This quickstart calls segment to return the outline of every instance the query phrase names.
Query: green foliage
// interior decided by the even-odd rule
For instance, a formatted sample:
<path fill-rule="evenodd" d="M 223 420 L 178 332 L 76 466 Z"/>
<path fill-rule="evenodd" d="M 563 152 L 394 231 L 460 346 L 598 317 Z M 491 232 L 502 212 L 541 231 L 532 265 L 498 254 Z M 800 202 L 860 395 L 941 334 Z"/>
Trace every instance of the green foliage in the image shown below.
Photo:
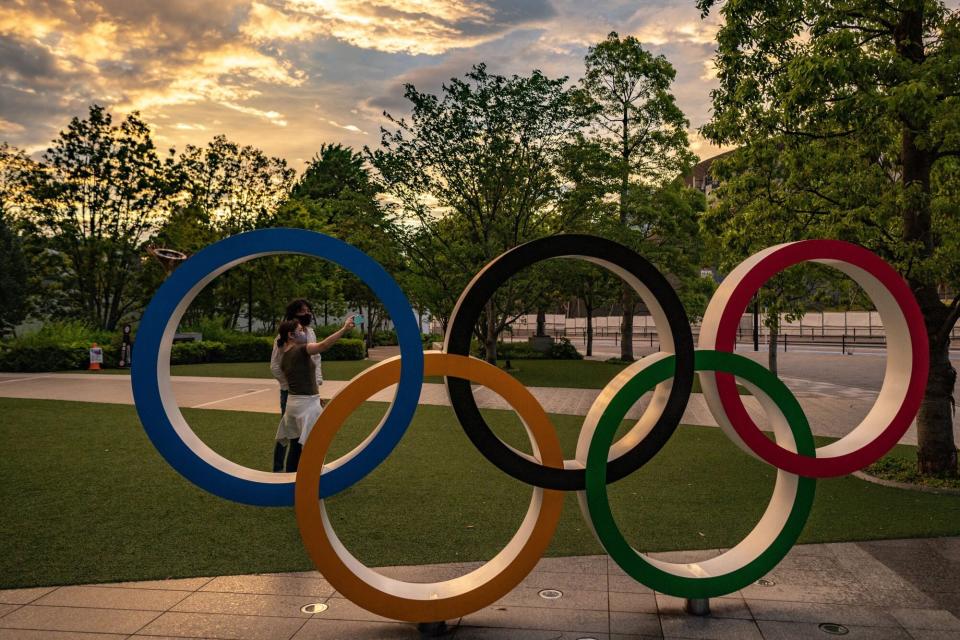
<path fill-rule="evenodd" d="M 364 341 L 359 339 L 354 339 L 346 338 L 338 341 L 322 354 L 322 359 L 335 361 L 346 360 L 363 360 L 366 356 L 366 347 Z"/>
<path fill-rule="evenodd" d="M 706 301 L 698 292 L 701 261 L 697 216 L 704 207 L 701 194 L 683 187 L 676 178 L 697 160 L 690 151 L 686 131 L 689 124 L 670 91 L 675 75 L 675 69 L 664 56 L 652 56 L 634 36 L 621 37 L 613 31 L 606 40 L 590 48 L 585 59 L 585 73 L 580 85 L 595 111 L 588 138 L 575 147 L 566 166 L 576 186 L 570 199 L 579 208 L 586 206 L 592 213 L 588 218 L 591 230 L 629 246 L 675 278 L 681 289 L 690 282 L 693 289 L 685 295 L 696 316 L 700 314 Z M 636 305 L 636 295 L 628 285 L 621 283 L 619 301 L 625 320 L 622 325 L 621 358 L 633 360 L 632 319 Z M 579 292 L 592 297 L 609 288 L 609 280 L 598 289 Z"/>
<path fill-rule="evenodd" d="M 516 360 L 581 360 L 583 357 L 566 337 L 560 337 L 547 352 L 536 351 L 528 342 L 497 342 L 497 348 L 498 358 Z M 473 354 L 477 357 L 485 357 L 485 347 L 477 341 L 473 341 L 472 346 Z"/>
<path fill-rule="evenodd" d="M 439 96 L 419 91 L 412 85 L 405 86 L 405 97 L 411 102 L 411 119 L 387 116 L 395 130 L 382 132 L 380 149 L 368 152 L 369 159 L 382 176 L 385 190 L 399 204 L 398 217 L 411 223 L 396 230 L 403 246 L 412 274 L 404 283 L 417 306 L 442 319 L 447 318 L 468 279 L 492 258 L 522 242 L 557 230 L 554 212 L 563 181 L 558 167 L 562 150 L 586 123 L 588 110 L 579 91 L 565 88 L 566 78 L 550 79 L 537 70 L 528 75 L 507 77 L 489 73 L 485 65 L 476 65 L 462 78 L 451 78 Z M 510 318 L 531 302 L 522 285 L 500 291 L 480 332 L 488 344 L 487 358 Z"/>
<path fill-rule="evenodd" d="M 217 341 L 188 341 L 173 344 L 171 350 L 171 364 L 193 364 L 223 361 L 226 356 L 227 348 L 225 344 Z M 137 355 L 135 349 L 134 359 Z"/>
<path fill-rule="evenodd" d="M 102 328 L 112 329 L 137 306 L 139 299 L 133 283 L 142 263 L 140 250 L 143 239 L 156 229 L 168 208 L 175 184 L 170 178 L 173 166 L 172 158 L 161 159 L 155 149 L 147 124 L 134 112 L 117 126 L 103 107 L 93 105 L 86 119 L 74 118 L 44 155 L 43 170 L 35 173 L 31 182 L 32 206 L 26 220 L 29 225 L 34 268 L 58 285 L 45 290 L 48 301 L 44 313 L 55 305 Z"/>
<path fill-rule="evenodd" d="M 822 237 L 844 239 L 867 247 L 894 265 L 906 278 L 925 318 L 931 359 L 924 400 L 918 415 L 919 466 L 927 473 L 958 473 L 953 428 L 953 394 L 957 373 L 949 358 L 949 336 L 960 314 L 960 227 L 957 223 L 960 195 L 956 183 L 960 166 L 960 12 L 948 10 L 940 0 L 914 0 L 894 3 L 859 0 L 837 3 L 776 1 L 724 3 L 716 60 L 719 88 L 713 92 L 713 118 L 702 131 L 714 143 L 740 146 L 737 152 L 716 163 L 715 174 L 721 181 L 719 206 L 705 223 L 722 234 L 720 245 L 731 263 L 773 242 Z M 711 11 L 716 0 L 698 0 L 702 12 Z M 954 292 L 952 300 L 940 300 L 944 289 Z M 796 285 L 803 286 L 802 278 L 784 275 Z"/>
<path fill-rule="evenodd" d="M 379 330 L 374 332 L 373 343 L 376 346 L 393 346 L 398 344 L 398 338 L 395 330 Z"/>
<path fill-rule="evenodd" d="M 27 311 L 28 279 L 27 262 L 23 251 L 21 238 L 8 224 L 7 217 L 0 208 L 0 338 L 25 319 Z"/>

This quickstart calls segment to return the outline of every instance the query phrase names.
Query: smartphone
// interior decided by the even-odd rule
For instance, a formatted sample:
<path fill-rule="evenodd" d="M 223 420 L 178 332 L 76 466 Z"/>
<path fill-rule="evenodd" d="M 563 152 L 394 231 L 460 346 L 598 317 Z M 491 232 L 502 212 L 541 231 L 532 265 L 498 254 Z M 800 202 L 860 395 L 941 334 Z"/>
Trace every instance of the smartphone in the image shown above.
<path fill-rule="evenodd" d="M 354 316 L 354 320 L 355 324 L 363 324 L 364 320 L 363 316 L 358 314 Z"/>

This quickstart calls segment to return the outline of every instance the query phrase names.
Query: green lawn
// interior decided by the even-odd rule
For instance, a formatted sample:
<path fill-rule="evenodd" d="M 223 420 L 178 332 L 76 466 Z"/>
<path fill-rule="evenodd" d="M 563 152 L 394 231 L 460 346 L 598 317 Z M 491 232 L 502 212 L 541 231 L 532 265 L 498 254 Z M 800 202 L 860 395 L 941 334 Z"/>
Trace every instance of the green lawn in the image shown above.
<path fill-rule="evenodd" d="M 291 508 L 266 508 L 237 505 L 208 494 L 183 480 L 161 459 L 143 433 L 132 406 L 68 402 L 0 399 L 0 505 L 0 540 L 0 588 L 8 587 L 310 569 Z M 529 488 L 497 471 L 469 443 L 447 407 L 422 406 L 399 448 L 370 477 L 329 502 L 331 519 L 346 545 L 362 560 L 373 565 L 487 559 L 512 536 L 528 503 Z M 611 487 L 610 494 L 620 524 L 636 547 L 647 550 L 728 547 L 751 529 L 769 497 L 774 472 L 741 452 L 715 428 L 683 427 L 651 464 Z M 923 494 L 879 487 L 851 478 L 819 482 L 815 509 L 802 538 L 806 542 L 960 534 L 960 497 Z M 277 417 L 272 415 L 208 410 L 186 410 L 185 416 L 210 446 L 237 462 L 267 469 Z M 570 494 L 550 555 L 601 553 Z M 386 406 L 370 402 L 357 411 L 335 442 L 335 454 L 363 438 Z M 517 418 L 509 411 L 484 411 L 503 438 L 518 446 L 523 443 Z M 553 416 L 565 449 L 571 455 L 582 417 Z"/>
<path fill-rule="evenodd" d="M 510 373 L 526 386 L 601 389 L 627 365 L 587 360 L 512 360 Z M 230 377 L 243 378 L 272 378 L 268 363 L 210 363 L 211 364 L 175 365 L 171 367 L 171 375 L 182 376 Z M 324 378 L 330 380 L 348 380 L 375 362 L 370 360 L 356 361 L 324 361 L 322 367 Z M 129 374 L 129 369 L 107 369 L 100 373 L 115 374 Z M 695 378 L 693 392 L 700 392 L 699 378 Z M 441 378 L 429 378 L 427 382 L 441 382 Z M 497 365 L 503 367 L 505 363 L 501 360 Z M 741 394 L 749 393 L 740 387 Z"/>

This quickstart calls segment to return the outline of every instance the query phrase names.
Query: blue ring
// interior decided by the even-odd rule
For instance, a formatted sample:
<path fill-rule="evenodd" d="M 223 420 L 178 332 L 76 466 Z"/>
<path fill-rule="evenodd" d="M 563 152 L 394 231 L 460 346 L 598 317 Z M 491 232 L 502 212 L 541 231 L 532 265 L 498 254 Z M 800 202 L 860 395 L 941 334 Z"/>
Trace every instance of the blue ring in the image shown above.
<path fill-rule="evenodd" d="M 163 283 L 145 310 L 137 333 L 131 378 L 135 405 L 147 435 L 160 453 L 175 470 L 202 489 L 235 502 L 264 506 L 288 506 L 294 503 L 294 481 L 271 483 L 239 477 L 217 468 L 191 449 L 176 431 L 164 406 L 158 367 L 163 337 L 177 309 L 188 295 L 192 298 L 215 275 L 235 265 L 260 256 L 280 254 L 301 254 L 329 260 L 352 272 L 367 284 L 384 305 L 395 325 L 402 355 L 400 377 L 396 396 L 380 429 L 363 450 L 344 464 L 322 475 L 321 497 L 326 498 L 353 485 L 372 471 L 391 453 L 405 432 L 416 410 L 423 379 L 423 352 L 419 327 L 408 299 L 390 275 L 374 260 L 353 246 L 327 235 L 300 229 L 275 228 L 251 231 L 230 237 L 206 247 L 179 266 Z M 171 340 L 175 325 L 169 329 Z"/>

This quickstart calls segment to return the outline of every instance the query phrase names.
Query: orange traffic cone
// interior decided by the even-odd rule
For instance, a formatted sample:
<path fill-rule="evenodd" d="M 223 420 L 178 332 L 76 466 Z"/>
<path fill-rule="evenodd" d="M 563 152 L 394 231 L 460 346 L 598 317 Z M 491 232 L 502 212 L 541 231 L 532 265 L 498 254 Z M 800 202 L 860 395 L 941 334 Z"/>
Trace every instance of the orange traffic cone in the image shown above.
<path fill-rule="evenodd" d="M 93 371 L 97 371 L 101 370 L 102 356 L 102 350 L 97 343 L 93 343 L 89 351 L 89 365 L 88 370 Z"/>

